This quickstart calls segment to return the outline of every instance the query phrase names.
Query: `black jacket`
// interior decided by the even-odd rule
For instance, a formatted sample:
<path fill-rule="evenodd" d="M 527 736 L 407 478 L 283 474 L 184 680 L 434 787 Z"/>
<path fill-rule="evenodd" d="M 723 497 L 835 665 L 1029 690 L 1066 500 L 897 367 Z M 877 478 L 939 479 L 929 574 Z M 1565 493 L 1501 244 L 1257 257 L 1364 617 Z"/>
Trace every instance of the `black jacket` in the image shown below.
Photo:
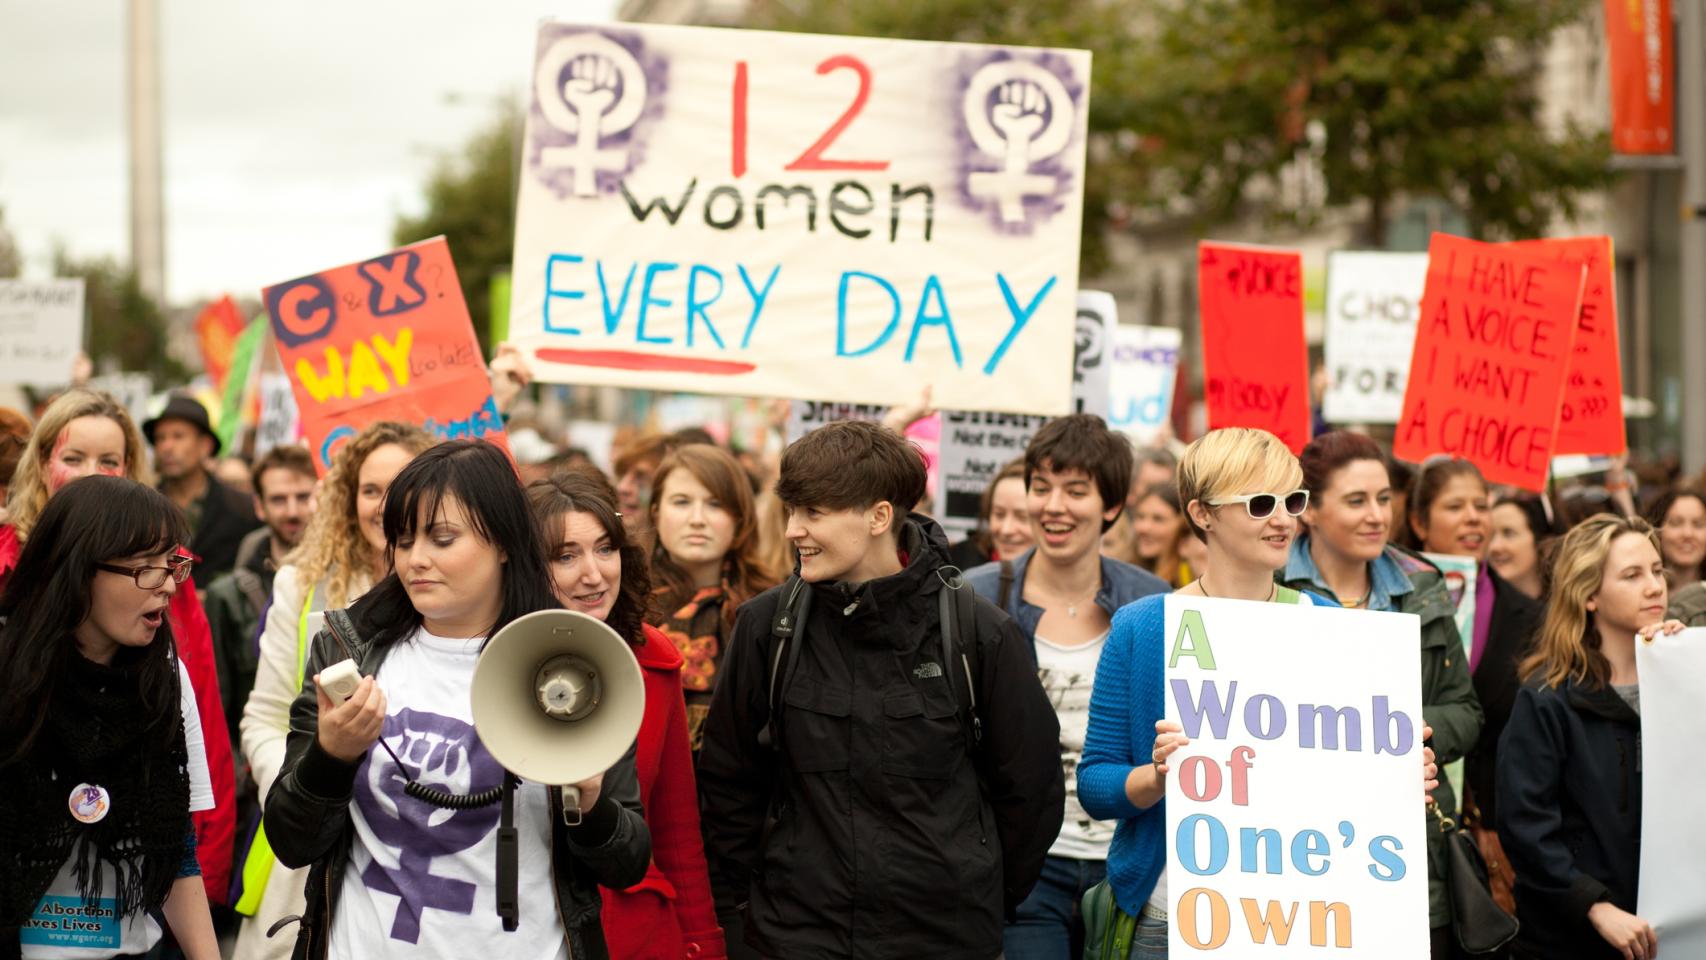
<path fill-rule="evenodd" d="M 1569 682 L 1563 688 L 1524 687 L 1519 693 L 1501 742 L 1502 764 L 1497 781 L 1498 833 L 1516 874 L 1515 894 L 1521 927 L 1518 943 L 1534 956 L 1557 960 L 1593 960 L 1620 957 L 1592 928 L 1585 915 L 1594 902 L 1605 901 L 1632 913 L 1636 911 L 1642 814 L 1641 729 L 1638 714 L 1609 686 L 1593 691 Z"/>
<path fill-rule="evenodd" d="M 359 764 L 346 763 L 324 752 L 317 741 L 317 700 L 311 681 L 291 706 L 286 758 L 265 802 L 265 832 L 279 863 L 294 868 L 312 864 L 306 886 L 307 903 L 292 960 L 324 959 L 355 829 L 347 813 Z M 651 857 L 650 834 L 642 816 L 633 746 L 622 759 L 605 774 L 599 798 L 577 827 L 565 827 L 560 791 L 550 790 L 552 853 L 555 901 L 573 960 L 609 960 L 600 920 L 599 884 L 622 890 L 643 880 Z M 331 634 L 330 624 L 336 623 L 363 675 L 376 675 L 391 646 L 375 647 L 358 633 L 345 610 L 327 612 L 328 627 L 316 636 L 308 653 L 307 677 L 345 658 L 344 648 Z M 501 957 L 501 943 L 494 943 L 490 960 Z M 532 783 L 518 789 L 542 789 Z"/>
<path fill-rule="evenodd" d="M 1056 716 L 1037 678 L 1026 639 L 1008 617 L 984 599 L 975 600 L 975 627 L 966 626 L 983 739 L 971 750 L 946 670 L 963 670 L 959 662 L 941 665 L 937 569 L 947 562 L 946 540 L 934 521 L 914 515 L 904 522 L 901 543 L 910 563 L 898 574 L 861 584 L 818 583 L 800 642 L 797 669 L 780 698 L 786 706 L 775 728 L 781 751 L 759 745 L 758 734 L 769 718 L 772 624 L 781 586 L 743 604 L 705 728 L 698 770 L 704 829 L 721 911 L 747 901 L 747 940 L 768 956 L 802 960 L 833 958 L 990 960 L 1001 952 L 1003 917 L 1028 895 L 1062 823 L 1064 788 Z"/>
<path fill-rule="evenodd" d="M 1491 577 L 1496 593 L 1486 644 L 1472 679 L 1484 720 L 1476 745 L 1465 758 L 1465 777 L 1469 791 L 1485 825 L 1497 823 L 1495 776 L 1497 770 L 1501 736 L 1521 685 L 1517 670 L 1518 663 L 1528 650 L 1543 614 L 1541 605 L 1498 577 L 1489 565 L 1482 564 L 1479 575 Z"/>
<path fill-rule="evenodd" d="M 229 487 L 207 472 L 208 488 L 203 500 L 199 520 L 188 547 L 198 559 L 192 571 L 192 578 L 198 591 L 205 590 L 216 577 L 232 570 L 236 564 L 240 544 L 250 532 L 261 526 L 261 521 L 257 518 L 253 498 Z"/>

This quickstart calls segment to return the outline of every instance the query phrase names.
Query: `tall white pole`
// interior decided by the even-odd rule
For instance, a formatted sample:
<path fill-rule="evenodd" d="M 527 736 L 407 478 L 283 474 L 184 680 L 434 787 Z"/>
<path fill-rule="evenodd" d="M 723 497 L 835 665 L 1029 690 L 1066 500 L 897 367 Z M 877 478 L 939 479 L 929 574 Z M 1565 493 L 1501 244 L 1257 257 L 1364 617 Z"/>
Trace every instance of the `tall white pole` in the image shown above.
<path fill-rule="evenodd" d="M 160 111 L 159 13 L 157 0 L 130 0 L 128 74 L 130 173 L 130 254 L 143 293 L 164 304 L 165 287 L 161 116 Z"/>
<path fill-rule="evenodd" d="M 1683 368 L 1682 451 L 1685 469 L 1692 473 L 1706 465 L 1706 0 L 1679 0 L 1680 19 L 1676 46 L 1679 64 L 1677 107 L 1678 138 L 1684 164 L 1680 250 L 1682 287 L 1679 320 L 1682 325 Z"/>

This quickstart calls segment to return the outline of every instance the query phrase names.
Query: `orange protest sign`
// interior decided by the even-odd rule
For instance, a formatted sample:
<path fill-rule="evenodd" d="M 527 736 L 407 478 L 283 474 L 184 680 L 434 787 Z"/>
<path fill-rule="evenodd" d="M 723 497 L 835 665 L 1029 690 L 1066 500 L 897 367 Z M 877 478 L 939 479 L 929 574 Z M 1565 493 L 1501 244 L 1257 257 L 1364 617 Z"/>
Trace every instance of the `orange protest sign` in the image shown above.
<path fill-rule="evenodd" d="M 1474 461 L 1490 482 L 1511 484 L 1530 490 L 1543 491 L 1555 446 L 1567 365 L 1570 360 L 1584 284 L 1585 267 L 1547 255 L 1435 233 L 1430 244 L 1428 270 L 1405 397 L 1394 445 L 1394 456 L 1416 462 L 1441 452 Z"/>
<path fill-rule="evenodd" d="M 1612 239 L 1608 236 L 1547 239 L 1509 243 L 1508 247 L 1544 254 L 1566 264 L 1580 264 L 1586 268 L 1586 279 L 1561 409 L 1555 455 L 1578 454 L 1618 455 L 1627 451 L 1625 421 L 1622 412 L 1622 387 Z"/>
<path fill-rule="evenodd" d="M 1199 244 L 1199 302 L 1209 428 L 1239 426 L 1261 428 L 1274 434 L 1296 453 L 1311 439 L 1301 253 L 1272 248 L 1205 241 Z"/>
<path fill-rule="evenodd" d="M 278 352 L 299 406 L 302 430 L 323 475 L 338 447 L 374 421 L 391 420 L 414 423 L 445 439 L 486 438 L 506 448 L 502 420 L 493 400 L 486 370 L 445 239 L 435 237 L 374 258 L 271 286 L 263 291 Z"/>
<path fill-rule="evenodd" d="M 243 331 L 245 324 L 235 304 L 228 294 L 204 307 L 194 324 L 205 370 L 217 390 L 222 390 L 234 356 L 237 340 Z"/>

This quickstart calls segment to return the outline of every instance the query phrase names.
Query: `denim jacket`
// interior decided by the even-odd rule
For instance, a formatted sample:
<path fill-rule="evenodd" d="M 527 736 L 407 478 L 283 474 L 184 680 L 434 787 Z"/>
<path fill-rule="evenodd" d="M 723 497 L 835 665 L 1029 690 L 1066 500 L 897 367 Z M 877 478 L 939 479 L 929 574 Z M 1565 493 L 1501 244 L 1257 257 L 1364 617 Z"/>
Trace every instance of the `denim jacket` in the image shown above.
<path fill-rule="evenodd" d="M 1122 607 L 1148 595 L 1171 592 L 1171 586 L 1156 576 L 1133 565 L 1103 556 L 1100 560 L 1101 584 L 1093 600 L 1111 617 Z M 1043 608 L 1027 602 L 1023 597 L 1025 580 L 1029 564 L 1035 552 L 1033 547 L 1012 562 L 1013 582 L 1004 611 L 1017 623 L 1034 646 L 1036 629 L 1044 612 Z M 966 572 L 966 580 L 980 596 L 1000 606 L 1001 562 L 990 562 Z"/>

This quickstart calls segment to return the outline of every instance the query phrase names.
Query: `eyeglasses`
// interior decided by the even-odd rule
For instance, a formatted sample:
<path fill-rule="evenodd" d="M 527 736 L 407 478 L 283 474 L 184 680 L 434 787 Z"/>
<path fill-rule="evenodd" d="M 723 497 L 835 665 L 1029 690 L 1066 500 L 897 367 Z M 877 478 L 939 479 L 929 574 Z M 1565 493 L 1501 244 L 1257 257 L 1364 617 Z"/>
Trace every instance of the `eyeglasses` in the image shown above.
<path fill-rule="evenodd" d="M 182 584 L 190 575 L 192 563 L 188 557 L 182 557 L 165 566 L 153 566 L 129 567 L 106 563 L 95 563 L 95 568 L 102 571 L 131 576 L 140 589 L 151 590 L 161 587 L 169 576 L 176 584 Z"/>
<path fill-rule="evenodd" d="M 1248 514 L 1252 519 L 1263 520 L 1271 516 L 1282 501 L 1287 514 L 1294 517 L 1299 516 L 1305 511 L 1309 500 L 1309 490 L 1299 489 L 1283 495 L 1271 493 L 1261 493 L 1213 499 L 1205 501 L 1211 506 L 1222 506 L 1239 503 L 1244 505 Z"/>

